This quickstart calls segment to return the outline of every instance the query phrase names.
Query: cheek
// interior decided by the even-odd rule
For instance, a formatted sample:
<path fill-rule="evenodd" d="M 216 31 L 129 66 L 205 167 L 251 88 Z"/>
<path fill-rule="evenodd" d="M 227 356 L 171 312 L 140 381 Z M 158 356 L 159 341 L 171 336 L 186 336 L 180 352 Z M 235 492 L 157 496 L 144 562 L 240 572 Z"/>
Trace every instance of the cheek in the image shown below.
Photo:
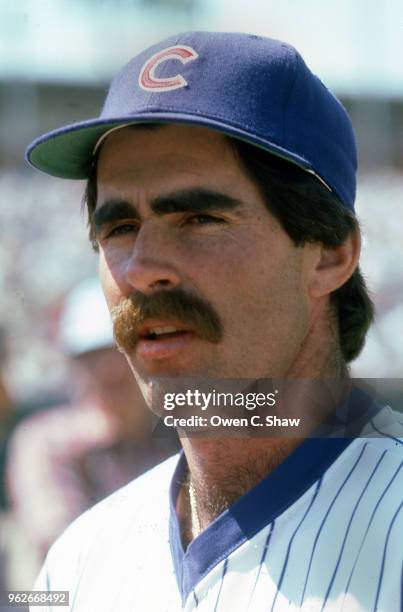
<path fill-rule="evenodd" d="M 236 277 L 246 279 L 249 273 L 251 261 L 256 261 L 256 245 L 250 235 L 246 237 L 240 233 L 227 231 L 223 231 L 215 235 L 193 237 L 182 239 L 178 245 L 178 259 L 194 278 L 203 278 L 211 285 L 220 285 L 221 292 L 224 284 L 236 291 L 239 287 L 239 283 L 235 281 Z"/>
<path fill-rule="evenodd" d="M 293 250 L 274 253 L 271 249 L 260 248 L 256 245 L 245 245 L 241 257 L 227 261 L 214 278 L 215 284 L 220 282 L 223 289 L 222 295 L 227 299 L 221 304 L 227 315 L 227 320 L 232 330 L 239 338 L 252 337 L 257 344 L 263 345 L 269 341 L 276 339 L 276 343 L 281 342 L 292 342 L 291 334 L 297 336 L 305 329 L 308 313 L 308 306 L 302 279 L 299 253 Z M 218 287 L 217 294 L 221 295 Z"/>
<path fill-rule="evenodd" d="M 114 306 L 118 305 L 124 292 L 123 280 L 125 276 L 122 274 L 123 268 L 123 264 L 118 265 L 109 258 L 105 256 L 105 253 L 101 250 L 99 254 L 98 268 L 100 280 L 105 297 L 109 310 L 111 310 Z"/>

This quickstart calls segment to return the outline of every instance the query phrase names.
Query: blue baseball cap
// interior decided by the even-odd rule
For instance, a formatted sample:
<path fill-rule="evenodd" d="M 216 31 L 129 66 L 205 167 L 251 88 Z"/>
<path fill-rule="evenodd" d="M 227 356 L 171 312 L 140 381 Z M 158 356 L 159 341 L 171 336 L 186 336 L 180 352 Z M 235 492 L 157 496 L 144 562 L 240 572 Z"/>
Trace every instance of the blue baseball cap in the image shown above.
<path fill-rule="evenodd" d="M 291 46 L 283 42 L 259 36 L 236 33 L 188 32 L 168 38 L 142 52 L 126 64 L 113 80 L 99 117 L 72 124 L 48 133 L 36 139 L 27 149 L 26 158 L 31 165 L 51 175 L 72 179 L 84 179 L 88 177 L 94 153 L 110 132 L 127 125 L 143 123 L 170 123 L 203 126 L 251 143 L 293 163 L 314 175 L 350 209 L 354 209 L 357 161 L 355 139 L 349 116 L 340 102 L 309 69 L 299 53 Z"/>

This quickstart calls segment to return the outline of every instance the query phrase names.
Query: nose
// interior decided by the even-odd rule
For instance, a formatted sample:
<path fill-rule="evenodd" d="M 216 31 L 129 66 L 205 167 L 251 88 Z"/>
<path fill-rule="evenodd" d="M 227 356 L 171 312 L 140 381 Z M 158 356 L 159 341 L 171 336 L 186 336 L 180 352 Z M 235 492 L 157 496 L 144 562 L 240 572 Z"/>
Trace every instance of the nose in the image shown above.
<path fill-rule="evenodd" d="M 181 278 L 176 266 L 174 248 L 172 242 L 167 234 L 168 230 L 163 231 L 162 229 L 154 228 L 144 223 L 138 232 L 131 256 L 127 263 L 126 272 L 126 282 L 135 290 L 137 290 L 146 295 L 162 290 L 169 290 L 178 287 L 181 282 Z"/>

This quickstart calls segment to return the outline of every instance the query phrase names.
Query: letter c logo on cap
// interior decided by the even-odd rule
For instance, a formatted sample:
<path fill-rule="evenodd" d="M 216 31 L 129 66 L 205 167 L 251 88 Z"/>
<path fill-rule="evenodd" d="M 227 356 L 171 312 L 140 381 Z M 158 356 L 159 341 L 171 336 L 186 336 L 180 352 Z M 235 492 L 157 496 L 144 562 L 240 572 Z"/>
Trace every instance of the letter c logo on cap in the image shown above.
<path fill-rule="evenodd" d="M 138 81 L 141 88 L 147 91 L 160 92 L 169 91 L 185 87 L 188 83 L 182 75 L 178 74 L 176 76 L 165 78 L 159 78 L 155 76 L 155 72 L 158 66 L 165 61 L 173 59 L 178 60 L 185 64 L 198 58 L 198 55 L 193 48 L 186 46 L 172 46 L 156 53 L 144 64 L 140 72 Z"/>

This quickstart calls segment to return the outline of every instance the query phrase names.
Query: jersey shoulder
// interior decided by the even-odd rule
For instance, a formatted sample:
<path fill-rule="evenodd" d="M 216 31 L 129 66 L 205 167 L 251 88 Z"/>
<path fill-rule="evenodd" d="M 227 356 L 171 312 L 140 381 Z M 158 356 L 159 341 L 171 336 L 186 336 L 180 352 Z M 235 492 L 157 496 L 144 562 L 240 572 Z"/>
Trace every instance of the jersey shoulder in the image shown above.
<path fill-rule="evenodd" d="M 91 551 L 99 547 L 102 541 L 106 546 L 113 542 L 124 541 L 127 533 L 133 539 L 138 531 L 144 537 L 146 531 L 155 534 L 158 529 L 168 529 L 168 519 L 166 515 L 169 511 L 169 490 L 171 479 L 180 455 L 177 454 L 142 475 L 103 500 L 84 513 L 74 521 L 54 543 L 49 552 L 41 574 L 47 573 L 46 581 L 53 576 L 59 575 L 64 576 L 63 582 L 74 581 L 74 575 L 81 573 L 86 560 L 92 555 Z M 66 580 L 69 575 L 71 580 Z"/>
<path fill-rule="evenodd" d="M 360 434 L 360 438 L 364 439 L 373 449 L 377 449 L 382 452 L 385 450 L 394 454 L 401 460 L 403 459 L 403 414 L 392 409 L 390 406 L 386 405 L 372 418 L 368 422 Z"/>

